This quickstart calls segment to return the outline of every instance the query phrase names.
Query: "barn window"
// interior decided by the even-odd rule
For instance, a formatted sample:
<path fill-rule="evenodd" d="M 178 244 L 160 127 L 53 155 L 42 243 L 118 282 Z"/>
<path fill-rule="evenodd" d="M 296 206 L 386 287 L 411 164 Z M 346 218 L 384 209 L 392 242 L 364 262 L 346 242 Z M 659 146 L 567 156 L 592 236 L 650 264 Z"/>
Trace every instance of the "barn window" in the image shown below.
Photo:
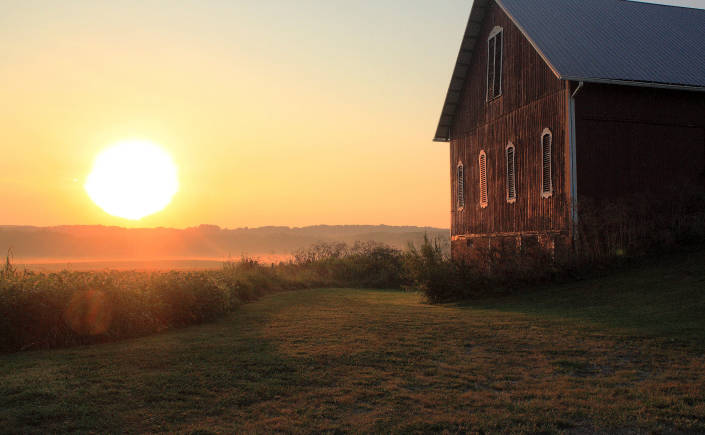
<path fill-rule="evenodd" d="M 463 209 L 465 205 L 464 184 L 464 167 L 462 163 L 463 162 L 459 162 L 457 168 L 456 189 L 457 187 L 457 209 Z"/>
<path fill-rule="evenodd" d="M 506 165 L 507 187 L 507 202 L 512 203 L 516 202 L 517 195 L 516 186 L 515 163 L 515 152 L 516 154 L 515 146 L 510 142 L 506 149 Z"/>
<path fill-rule="evenodd" d="M 479 159 L 480 189 L 480 206 L 483 208 L 487 207 L 488 203 L 488 197 L 487 174 L 487 158 L 484 150 L 480 152 Z"/>
<path fill-rule="evenodd" d="M 502 92 L 503 42 L 503 29 L 500 27 L 495 27 L 490 34 L 488 41 L 487 85 L 487 101 L 489 101 L 500 96 Z"/>
<path fill-rule="evenodd" d="M 541 138 L 542 150 L 542 197 L 545 198 L 551 197 L 553 192 L 552 177 L 552 134 L 549 129 L 545 129 L 542 134 Z"/>

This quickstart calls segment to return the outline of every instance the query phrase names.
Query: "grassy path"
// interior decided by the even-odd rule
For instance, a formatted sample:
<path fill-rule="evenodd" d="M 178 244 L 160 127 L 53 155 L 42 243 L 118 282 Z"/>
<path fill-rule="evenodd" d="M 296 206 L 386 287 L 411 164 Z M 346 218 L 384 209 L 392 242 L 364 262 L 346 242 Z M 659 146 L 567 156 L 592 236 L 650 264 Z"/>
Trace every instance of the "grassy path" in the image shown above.
<path fill-rule="evenodd" d="M 690 334 L 682 341 L 673 329 L 652 329 L 643 308 L 627 309 L 639 302 L 627 297 L 619 314 L 598 307 L 621 281 L 638 279 L 627 274 L 613 279 L 612 287 L 601 281 L 581 283 L 584 288 L 562 290 L 585 295 L 589 285 L 592 304 L 578 308 L 549 291 L 528 297 L 486 302 L 472 306 L 428 306 L 415 294 L 381 291 L 319 290 L 284 293 L 261 299 L 217 323 L 114 344 L 0 356 L 0 432 L 95 431 L 99 432 L 292 431 L 413 431 L 460 430 L 582 432 L 603 431 L 705 431 L 705 349 L 693 331 L 703 326 L 690 311 L 702 312 L 703 300 L 691 301 L 703 282 L 696 271 L 672 291 L 692 292 L 690 302 L 681 305 L 680 315 L 672 300 L 655 318 L 668 323 L 663 316 L 685 316 Z"/>

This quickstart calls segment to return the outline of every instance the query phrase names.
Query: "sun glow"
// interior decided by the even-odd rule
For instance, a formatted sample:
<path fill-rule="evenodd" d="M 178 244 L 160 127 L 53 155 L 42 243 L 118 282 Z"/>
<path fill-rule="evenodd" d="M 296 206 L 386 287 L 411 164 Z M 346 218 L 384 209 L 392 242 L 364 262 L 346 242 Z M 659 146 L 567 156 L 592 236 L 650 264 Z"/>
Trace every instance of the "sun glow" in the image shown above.
<path fill-rule="evenodd" d="M 170 203 L 173 196 L 178 190 L 178 180 L 177 169 L 170 155 L 161 148 L 150 142 L 144 141 L 129 141 L 119 143 L 101 152 L 96 158 L 91 172 L 87 177 L 84 188 L 95 204 L 111 215 L 132 220 L 137 220 L 162 210 Z"/>

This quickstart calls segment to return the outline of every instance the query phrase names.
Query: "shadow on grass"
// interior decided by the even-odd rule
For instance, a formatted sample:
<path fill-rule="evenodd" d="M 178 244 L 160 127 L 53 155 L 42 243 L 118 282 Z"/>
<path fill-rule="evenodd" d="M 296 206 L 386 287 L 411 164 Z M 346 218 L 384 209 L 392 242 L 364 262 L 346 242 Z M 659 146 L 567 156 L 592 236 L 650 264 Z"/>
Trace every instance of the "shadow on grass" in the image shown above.
<path fill-rule="evenodd" d="M 520 294 L 465 302 L 452 305 L 461 308 L 495 310 L 503 312 L 513 312 L 544 317 L 562 318 L 599 326 L 629 329 L 636 333 L 674 338 L 690 341 L 705 341 L 705 251 L 660 258 L 651 258 L 626 270 L 610 273 L 603 276 L 594 276 L 586 280 L 525 290 Z"/>
<path fill-rule="evenodd" d="M 262 337 L 261 331 L 268 313 L 244 309 L 234 316 L 219 322 L 117 343 L 70 349 L 21 353 L 2 356 L 0 360 L 0 426 L 3 432 L 36 433 L 75 431 L 153 431 L 172 430 L 176 427 L 193 427 L 195 431 L 206 419 L 217 418 L 225 413 L 243 412 L 250 406 L 287 395 L 289 391 L 312 383 L 303 377 L 291 359 L 278 353 L 274 345 Z"/>
<path fill-rule="evenodd" d="M 605 328 L 587 335 L 579 323 L 514 313 L 554 312 L 566 318 L 573 306 L 550 293 L 486 301 L 484 310 L 422 304 L 416 293 L 324 289 L 276 294 L 247 305 L 220 322 L 118 343 L 42 352 L 0 355 L 0 431 L 22 433 L 75 432 L 293 433 L 380 432 L 513 432 L 556 433 L 567 429 L 577 432 L 705 432 L 705 409 L 702 394 L 704 359 L 690 347 L 665 348 L 661 339 L 626 340 Z M 605 281 L 605 290 L 615 283 Z"/>

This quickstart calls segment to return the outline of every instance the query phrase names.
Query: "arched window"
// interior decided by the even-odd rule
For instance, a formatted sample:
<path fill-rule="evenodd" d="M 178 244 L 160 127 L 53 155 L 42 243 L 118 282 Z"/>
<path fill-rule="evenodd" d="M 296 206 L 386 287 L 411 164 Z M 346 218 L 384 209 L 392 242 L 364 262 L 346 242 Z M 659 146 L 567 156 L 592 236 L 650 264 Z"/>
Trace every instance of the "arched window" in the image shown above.
<path fill-rule="evenodd" d="M 500 96 L 502 92 L 503 40 L 503 27 L 496 26 L 489 35 L 488 40 L 487 80 L 487 102 Z"/>
<path fill-rule="evenodd" d="M 517 195 L 516 184 L 515 159 L 516 150 L 514 145 L 510 142 L 506 148 L 505 154 L 506 158 L 507 194 L 507 202 L 512 203 L 516 202 Z"/>
<path fill-rule="evenodd" d="M 463 162 L 459 162 L 457 168 L 456 180 L 457 198 L 457 209 L 463 209 L 465 205 L 465 197 L 464 192 L 465 188 L 464 183 L 464 167 L 462 163 Z"/>
<path fill-rule="evenodd" d="M 553 192 L 552 175 L 552 133 L 548 128 L 543 131 L 541 138 L 542 154 L 542 197 L 545 198 L 551 197 Z"/>
<path fill-rule="evenodd" d="M 483 208 L 487 207 L 488 203 L 488 197 L 487 174 L 487 159 L 485 151 L 481 151 L 479 156 L 480 192 L 480 206 Z"/>

